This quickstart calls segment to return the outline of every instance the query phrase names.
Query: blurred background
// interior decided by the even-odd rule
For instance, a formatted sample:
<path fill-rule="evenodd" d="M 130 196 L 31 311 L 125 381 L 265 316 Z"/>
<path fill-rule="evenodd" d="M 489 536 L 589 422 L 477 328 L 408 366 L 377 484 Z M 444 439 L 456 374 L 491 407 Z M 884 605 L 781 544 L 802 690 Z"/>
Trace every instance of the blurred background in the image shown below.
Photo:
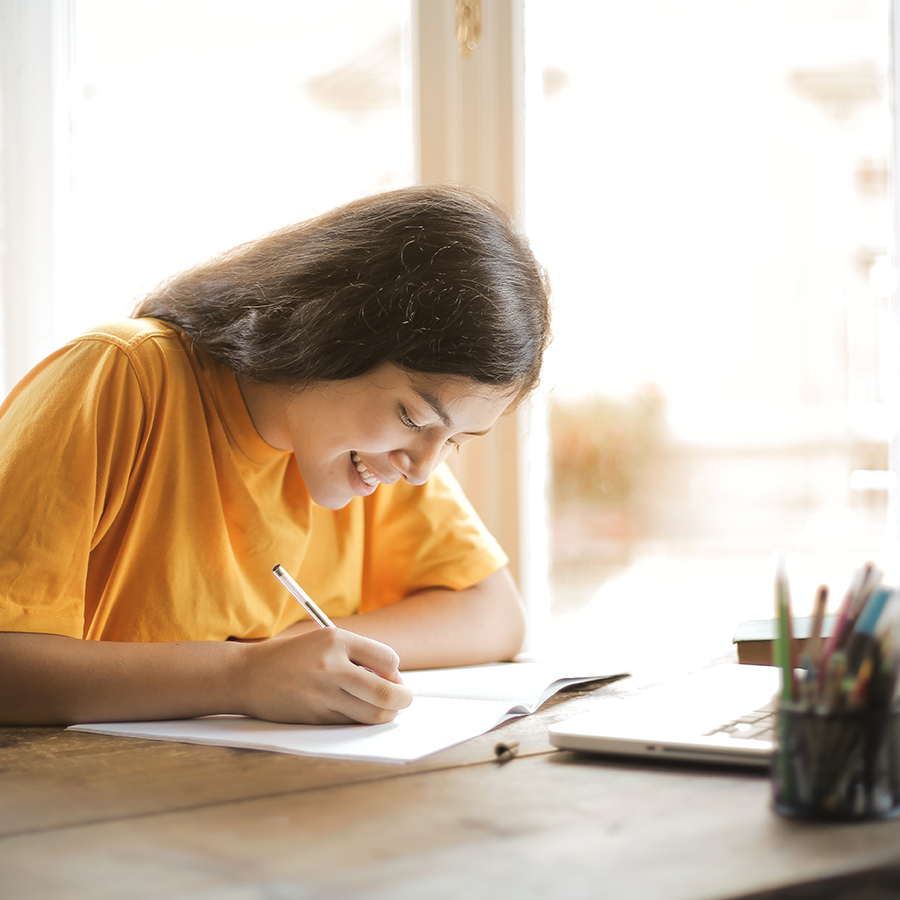
<path fill-rule="evenodd" d="M 891 14 L 889 2 L 826 0 L 745 3 L 702 0 L 591 4 L 528 2 L 527 60 L 540 70 L 540 91 L 532 95 L 527 186 L 529 231 L 552 276 L 556 301 L 555 338 L 547 377 L 552 459 L 552 580 L 557 622 L 587 605 L 598 631 L 616 632 L 637 601 L 660 628 L 645 639 L 654 646 L 674 633 L 685 644 L 727 631 L 728 621 L 771 616 L 772 553 L 786 550 L 797 612 L 809 613 L 816 584 L 827 582 L 838 600 L 855 567 L 870 558 L 897 579 L 890 446 L 897 429 L 898 350 L 893 268 Z"/>
<path fill-rule="evenodd" d="M 723 646 L 740 620 L 771 615 L 772 551 L 786 549 L 799 613 L 807 612 L 821 581 L 840 594 L 855 567 L 872 558 L 897 579 L 891 445 L 897 432 L 898 342 L 894 293 L 893 120 L 891 80 L 891 12 L 889 0 L 645 0 L 522 0 L 514 2 L 522 83 L 518 214 L 553 282 L 555 334 L 543 387 L 523 438 L 537 490 L 522 512 L 538 537 L 531 553 L 543 565 L 532 588 L 548 617 L 539 642 L 614 654 L 626 633 L 651 654 L 676 641 L 687 656 Z M 434 49 L 419 26 L 422 9 L 445 0 L 74 0 L 42 3 L 56 29 L 48 71 L 54 87 L 53 280 L 32 318 L 32 340 L 16 359 L 16 225 L 7 215 L 3 259 L 7 390 L 23 366 L 90 325 L 127 314 L 135 300 L 164 277 L 226 248 L 366 193 L 420 179 L 421 66 Z M 18 123 L 6 102 L 3 192 L 14 199 L 19 177 L 8 138 Z M 16 83 L 15 55 L 6 44 L 4 84 Z"/>

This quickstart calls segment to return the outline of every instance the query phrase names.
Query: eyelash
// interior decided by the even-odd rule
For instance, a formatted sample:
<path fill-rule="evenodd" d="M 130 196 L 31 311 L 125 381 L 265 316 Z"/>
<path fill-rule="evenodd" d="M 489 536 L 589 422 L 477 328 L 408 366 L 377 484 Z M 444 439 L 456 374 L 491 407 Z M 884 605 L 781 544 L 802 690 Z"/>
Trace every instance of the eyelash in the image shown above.
<path fill-rule="evenodd" d="M 406 427 L 411 429 L 418 433 L 421 432 L 424 426 L 418 425 L 413 422 L 407 413 L 405 408 L 401 406 L 400 409 L 400 417 L 401 421 Z"/>
<path fill-rule="evenodd" d="M 403 425 L 417 433 L 421 432 L 424 428 L 424 426 L 418 425 L 413 422 L 409 416 L 405 408 L 401 405 L 400 410 L 400 419 Z M 452 439 L 448 439 L 447 443 L 451 445 L 454 450 L 459 450 L 461 445 L 456 441 Z"/>

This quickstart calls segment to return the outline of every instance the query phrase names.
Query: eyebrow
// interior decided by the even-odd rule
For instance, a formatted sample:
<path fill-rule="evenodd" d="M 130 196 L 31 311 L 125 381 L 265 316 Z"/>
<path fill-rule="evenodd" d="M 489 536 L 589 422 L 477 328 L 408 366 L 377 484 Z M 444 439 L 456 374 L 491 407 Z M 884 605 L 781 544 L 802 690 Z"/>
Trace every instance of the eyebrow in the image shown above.
<path fill-rule="evenodd" d="M 430 406 L 446 427 L 452 430 L 454 426 L 452 421 L 445 407 L 437 397 L 427 391 L 416 388 L 414 388 L 417 395 Z M 485 436 L 490 429 L 477 432 L 464 432 L 464 434 L 471 436 Z"/>

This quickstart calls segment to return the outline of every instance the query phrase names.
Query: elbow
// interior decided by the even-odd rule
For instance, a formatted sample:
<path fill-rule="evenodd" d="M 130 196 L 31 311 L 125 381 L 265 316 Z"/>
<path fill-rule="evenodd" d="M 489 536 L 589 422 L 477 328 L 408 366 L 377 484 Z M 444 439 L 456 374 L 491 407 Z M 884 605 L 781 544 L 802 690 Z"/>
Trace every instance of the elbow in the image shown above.
<path fill-rule="evenodd" d="M 527 617 L 522 599 L 517 590 L 506 616 L 505 638 L 501 652 L 500 660 L 506 661 L 514 659 L 523 649 L 527 631 Z"/>
<path fill-rule="evenodd" d="M 496 592 L 494 599 L 496 615 L 494 632 L 497 637 L 495 655 L 496 661 L 509 661 L 522 651 L 527 631 L 527 618 L 522 598 L 508 569 L 504 568 L 488 578 L 483 584 L 491 583 Z"/>

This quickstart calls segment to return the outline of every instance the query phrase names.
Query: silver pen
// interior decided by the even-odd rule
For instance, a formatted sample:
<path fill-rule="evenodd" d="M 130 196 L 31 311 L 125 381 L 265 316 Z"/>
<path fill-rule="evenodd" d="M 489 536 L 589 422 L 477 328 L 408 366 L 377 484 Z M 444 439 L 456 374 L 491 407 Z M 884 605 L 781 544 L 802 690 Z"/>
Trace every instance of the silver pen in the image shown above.
<path fill-rule="evenodd" d="M 288 573 L 281 565 L 277 564 L 273 569 L 273 573 L 321 627 L 336 627 L 334 624 Z"/>

